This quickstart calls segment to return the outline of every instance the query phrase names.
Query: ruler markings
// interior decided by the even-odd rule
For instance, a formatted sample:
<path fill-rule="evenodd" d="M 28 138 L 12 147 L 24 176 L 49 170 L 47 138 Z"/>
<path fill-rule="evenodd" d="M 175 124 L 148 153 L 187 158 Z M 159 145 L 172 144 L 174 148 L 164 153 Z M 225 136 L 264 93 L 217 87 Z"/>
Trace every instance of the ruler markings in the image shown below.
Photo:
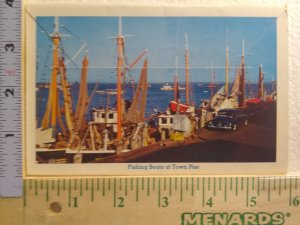
<path fill-rule="evenodd" d="M 103 179 L 102 182 L 102 196 L 105 196 L 105 178 L 101 178 Z"/>
<path fill-rule="evenodd" d="M 227 177 L 225 177 L 224 186 L 224 201 L 227 202 Z"/>
<path fill-rule="evenodd" d="M 122 188 L 122 178 L 119 178 L 119 189 L 121 192 Z"/>
<path fill-rule="evenodd" d="M 290 176 L 289 182 L 290 180 L 289 184 L 290 182 L 289 189 L 289 206 L 292 206 L 292 179 Z"/>
<path fill-rule="evenodd" d="M 202 182 L 202 207 L 205 207 L 205 177 L 203 177 Z"/>
<path fill-rule="evenodd" d="M 18 69 L 17 77 L 20 79 L 21 75 L 20 71 L 21 67 L 21 57 L 18 56 L 17 52 L 20 52 L 21 40 L 20 36 L 18 37 L 14 35 L 20 34 L 21 26 L 21 5 L 20 1 L 6 0 L 6 4 L 1 0 L 0 17 L 1 18 L 0 27 L 1 32 L 0 39 L 0 64 L 2 68 L 6 65 L 14 66 L 8 69 L 15 71 Z M 0 183 L 0 196 L 7 197 L 14 197 L 21 196 L 23 192 L 21 187 L 25 184 L 22 180 L 22 163 L 19 158 L 21 155 L 22 149 L 17 147 L 16 141 L 11 142 L 1 143 L 2 144 L 1 148 L 3 152 L 7 152 L 7 155 L 2 155 L 1 159 L 6 159 L 0 161 L 1 168 L 6 168 L 0 173 L 6 176 L 1 176 Z M 5 92 L 6 97 L 1 95 L 0 114 L 1 119 L 6 118 L 7 124 L 12 122 L 14 129 L 19 126 L 14 126 L 16 121 L 11 120 L 15 117 L 13 112 L 16 110 L 21 112 L 21 107 L 15 108 L 16 104 L 16 100 L 21 98 L 21 95 L 17 94 L 19 88 L 21 90 L 21 82 L 14 82 L 17 84 L 14 88 L 16 99 L 13 98 Z M 1 94 L 3 89 L 10 84 L 6 76 L 1 76 L 0 83 Z M 5 123 L 0 123 L 0 132 L 2 133 L 10 129 Z M 14 50 L 12 53 L 5 51 L 6 44 L 13 44 Z M 21 135 L 16 136 L 16 133 L 22 132 L 17 130 L 12 132 L 15 134 L 14 139 L 21 144 Z M 19 116 L 19 121 L 21 121 L 21 116 Z M 38 192 L 38 187 L 36 187 L 36 192 Z M 8 71 L 6 68 L 4 72 Z M 6 112 L 8 113 L 1 113 Z"/>
<path fill-rule="evenodd" d="M 270 192 L 271 186 L 271 180 L 272 179 L 268 178 L 268 202 L 270 202 L 271 196 L 271 190 Z"/>
<path fill-rule="evenodd" d="M 94 179 L 92 179 L 91 182 L 91 200 L 93 203 L 94 199 Z"/>
<path fill-rule="evenodd" d="M 155 188 L 155 179 L 156 181 L 155 177 L 152 177 L 152 189 L 154 192 Z"/>
<path fill-rule="evenodd" d="M 246 183 L 246 207 L 249 207 L 249 179 L 247 176 Z"/>
<path fill-rule="evenodd" d="M 184 178 L 180 177 L 180 201 L 183 201 L 183 179 Z"/>
<path fill-rule="evenodd" d="M 49 183 L 47 179 L 46 181 L 46 200 L 48 203 L 49 199 Z"/>
<path fill-rule="evenodd" d="M 151 178 L 147 177 L 147 196 L 151 195 L 150 194 L 150 179 Z"/>
<path fill-rule="evenodd" d="M 60 196 L 60 180 L 58 178 L 57 183 L 57 196 Z"/>
<path fill-rule="evenodd" d="M 116 178 L 114 178 L 113 192 L 113 206 L 116 207 Z"/>
<path fill-rule="evenodd" d="M 128 188 L 128 180 L 129 179 L 125 178 L 125 196 L 127 196 Z"/>
<path fill-rule="evenodd" d="M 194 177 L 192 177 L 191 180 L 191 196 L 194 196 Z"/>
<path fill-rule="evenodd" d="M 144 177 L 142 177 L 142 190 L 144 190 Z"/>
<path fill-rule="evenodd" d="M 208 191 L 210 191 L 211 185 L 211 180 L 209 176 L 208 178 Z"/>
<path fill-rule="evenodd" d="M 139 199 L 139 177 L 136 177 L 136 200 L 138 203 Z"/>
<path fill-rule="evenodd" d="M 175 178 L 175 191 L 177 191 L 177 184 L 178 180 L 176 176 Z"/>
<path fill-rule="evenodd" d="M 242 176 L 241 178 L 241 191 L 245 190 L 244 189 L 244 180 Z"/>
<path fill-rule="evenodd" d="M 214 187 L 213 191 L 213 195 L 216 196 L 216 177 L 214 177 L 213 181 L 214 179 L 213 184 L 213 189 Z"/>
<path fill-rule="evenodd" d="M 66 188 L 66 181 L 67 180 L 63 179 L 63 188 L 64 192 Z"/>
<path fill-rule="evenodd" d="M 133 191 L 133 178 L 130 178 L 130 190 Z"/>
<path fill-rule="evenodd" d="M 276 189 L 277 184 L 276 179 L 273 178 L 273 190 L 277 190 Z"/>
<path fill-rule="evenodd" d="M 40 190 L 43 190 L 43 180 L 40 180 Z"/>
<path fill-rule="evenodd" d="M 295 190 L 297 190 L 298 186 L 298 181 L 297 183 L 298 179 L 299 178 L 295 177 Z"/>
<path fill-rule="evenodd" d="M 80 196 L 84 195 L 83 194 L 83 182 L 81 178 L 80 180 Z"/>
<path fill-rule="evenodd" d="M 261 195 L 260 194 L 260 179 L 261 178 L 257 177 L 257 196 Z"/>
<path fill-rule="evenodd" d="M 172 177 L 169 177 L 169 196 L 172 196 Z"/>
<path fill-rule="evenodd" d="M 162 206 L 160 205 L 161 195 L 161 181 L 159 177 L 158 180 L 159 178 L 158 183 L 158 207 Z"/>
<path fill-rule="evenodd" d="M 199 191 L 199 187 L 200 189 L 199 184 L 200 180 L 198 176 L 197 178 L 197 191 Z"/>
<path fill-rule="evenodd" d="M 221 181 L 221 177 L 219 177 L 219 191 L 221 191 L 221 186 L 222 182 Z"/>
<path fill-rule="evenodd" d="M 166 177 L 164 177 L 164 192 L 166 189 Z"/>
<path fill-rule="evenodd" d="M 189 182 L 188 183 L 188 178 L 187 176 L 185 180 L 186 180 L 185 184 L 186 182 L 186 190 L 188 190 L 188 186 Z"/>
<path fill-rule="evenodd" d="M 238 178 L 237 176 L 235 182 L 236 186 L 235 184 L 236 188 L 235 186 L 236 192 L 235 190 L 235 195 L 238 196 Z"/>
<path fill-rule="evenodd" d="M 231 176 L 230 178 L 230 191 L 232 191 L 233 187 L 233 180 Z"/>
<path fill-rule="evenodd" d="M 279 184 L 278 191 L 279 196 L 281 196 L 281 193 L 282 189 L 281 191 L 282 186 L 281 182 L 282 184 L 282 179 L 280 176 L 279 180 Z"/>
<path fill-rule="evenodd" d="M 255 183 L 254 177 L 252 177 L 252 182 L 251 180 L 252 184 L 252 191 L 254 191 Z"/>
<path fill-rule="evenodd" d="M 71 186 L 72 188 L 71 183 L 71 179 L 69 179 L 68 190 L 68 206 L 71 207 Z"/>

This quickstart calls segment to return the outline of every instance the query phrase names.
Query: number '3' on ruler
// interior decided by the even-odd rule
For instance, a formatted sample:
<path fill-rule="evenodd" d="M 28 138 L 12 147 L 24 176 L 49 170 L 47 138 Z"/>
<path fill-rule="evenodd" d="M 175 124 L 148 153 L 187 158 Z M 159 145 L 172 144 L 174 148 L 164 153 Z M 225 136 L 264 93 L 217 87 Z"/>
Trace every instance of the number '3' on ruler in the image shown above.
<path fill-rule="evenodd" d="M 22 122 L 21 103 L 21 25 L 21 0 L 1 0 L 0 5 L 0 197 L 17 197 L 22 195 L 22 150 L 21 134 L 22 130 L 21 126 Z"/>

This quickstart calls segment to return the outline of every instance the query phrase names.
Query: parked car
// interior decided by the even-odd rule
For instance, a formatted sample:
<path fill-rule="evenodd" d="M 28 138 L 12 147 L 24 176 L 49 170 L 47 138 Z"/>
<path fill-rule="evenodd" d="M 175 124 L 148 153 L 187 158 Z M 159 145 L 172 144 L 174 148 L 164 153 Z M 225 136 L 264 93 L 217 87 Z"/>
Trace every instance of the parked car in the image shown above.
<path fill-rule="evenodd" d="M 237 130 L 238 126 L 243 125 L 247 125 L 248 123 L 248 114 L 244 113 L 242 110 L 238 109 L 223 109 L 219 110 L 217 115 L 215 118 L 208 122 L 207 127 L 208 128 L 214 129 L 233 130 Z"/>

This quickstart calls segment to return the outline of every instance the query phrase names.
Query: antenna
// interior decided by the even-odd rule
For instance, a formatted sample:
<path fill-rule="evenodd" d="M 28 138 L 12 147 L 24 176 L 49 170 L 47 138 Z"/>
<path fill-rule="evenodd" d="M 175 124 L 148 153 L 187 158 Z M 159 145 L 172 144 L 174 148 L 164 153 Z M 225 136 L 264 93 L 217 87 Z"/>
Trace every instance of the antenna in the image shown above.
<path fill-rule="evenodd" d="M 59 32 L 59 17 L 57 16 L 55 17 L 54 18 L 54 34 L 58 34 Z"/>
<path fill-rule="evenodd" d="M 118 21 L 119 19 L 118 24 L 118 35 L 121 36 L 122 36 L 122 17 L 119 17 Z"/>
<path fill-rule="evenodd" d="M 108 38 L 113 39 L 117 39 L 119 37 L 125 38 L 127 37 L 131 37 L 135 35 L 123 35 L 122 32 L 123 28 L 122 23 L 122 17 L 120 17 L 122 16 L 118 17 L 118 34 L 116 38 L 116 36 L 112 37 L 108 37 Z"/>
<path fill-rule="evenodd" d="M 189 34 L 185 33 L 185 47 L 186 49 L 184 50 L 188 50 L 188 35 Z"/>
<path fill-rule="evenodd" d="M 226 25 L 226 46 L 228 46 L 228 25 Z"/>
<path fill-rule="evenodd" d="M 175 74 L 177 77 L 178 73 L 178 57 L 176 54 L 175 59 L 175 70 L 176 68 Z"/>
<path fill-rule="evenodd" d="M 242 55 L 244 58 L 245 54 L 245 43 L 243 38 L 242 43 Z"/>

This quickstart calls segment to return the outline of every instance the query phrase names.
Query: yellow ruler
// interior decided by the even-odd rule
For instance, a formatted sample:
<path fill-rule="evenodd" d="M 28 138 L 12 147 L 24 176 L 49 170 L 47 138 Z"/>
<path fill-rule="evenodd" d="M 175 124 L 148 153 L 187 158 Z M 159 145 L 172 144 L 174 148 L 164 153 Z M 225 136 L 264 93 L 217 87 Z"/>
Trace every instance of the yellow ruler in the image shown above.
<path fill-rule="evenodd" d="M 125 225 L 137 224 L 150 225 L 238 225 L 300 225 L 300 187 L 299 178 L 295 177 L 220 177 L 180 176 L 178 177 L 126 177 L 43 179 L 26 179 L 24 183 L 23 204 L 23 223 L 27 225 L 42 224 L 65 224 L 80 225 L 84 224 Z"/>

